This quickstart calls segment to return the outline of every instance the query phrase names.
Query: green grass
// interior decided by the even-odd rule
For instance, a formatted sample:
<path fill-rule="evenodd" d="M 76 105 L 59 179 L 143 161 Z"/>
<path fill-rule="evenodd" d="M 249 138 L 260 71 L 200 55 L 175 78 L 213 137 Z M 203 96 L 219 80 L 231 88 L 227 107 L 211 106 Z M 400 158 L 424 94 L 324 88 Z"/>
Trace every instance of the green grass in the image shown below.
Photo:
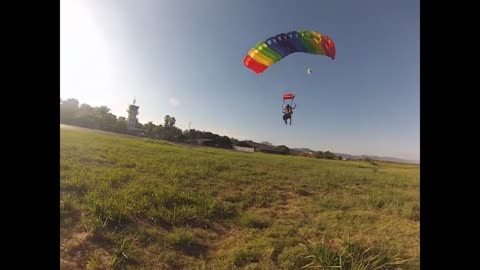
<path fill-rule="evenodd" d="M 328 245 L 323 238 L 322 242 L 310 242 L 302 246 L 305 248 L 307 254 L 306 258 L 310 258 L 311 262 L 303 267 L 306 268 L 341 269 L 364 270 L 396 269 L 405 264 L 408 260 L 399 258 L 397 251 L 393 250 L 387 245 L 380 243 L 373 243 L 368 246 L 353 242 L 348 241 L 344 242 L 340 248 Z"/>
<path fill-rule="evenodd" d="M 420 225 L 419 166 L 392 163 L 322 160 L 312 158 L 241 152 L 211 148 L 182 146 L 163 141 L 140 139 L 81 130 L 70 130 L 61 128 L 60 191 L 61 256 L 62 268 L 113 269 L 290 269 L 329 267 L 323 269 L 419 269 L 419 229 Z"/>

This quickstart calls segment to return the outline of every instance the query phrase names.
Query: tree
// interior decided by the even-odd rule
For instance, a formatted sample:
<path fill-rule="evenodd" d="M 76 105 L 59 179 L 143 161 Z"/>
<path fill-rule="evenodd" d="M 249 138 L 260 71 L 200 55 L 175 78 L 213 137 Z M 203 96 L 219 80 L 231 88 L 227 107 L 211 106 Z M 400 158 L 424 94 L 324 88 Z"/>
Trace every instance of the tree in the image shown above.
<path fill-rule="evenodd" d="M 110 112 L 110 108 L 109 108 L 106 106 L 100 106 L 95 108 L 99 115 L 99 116 L 103 116 Z"/>
<path fill-rule="evenodd" d="M 77 124 L 83 127 L 92 128 L 98 127 L 99 126 L 97 113 L 95 109 L 91 106 L 87 104 L 81 104 L 79 109 L 78 110 L 77 118 L 75 119 Z"/>
<path fill-rule="evenodd" d="M 104 116 L 103 121 L 103 129 L 107 131 L 114 131 L 117 123 L 117 119 L 116 115 L 115 115 L 111 113 L 108 113 Z"/>
<path fill-rule="evenodd" d="M 317 151 L 313 153 L 313 157 L 317 158 L 321 158 L 320 159 L 325 157 L 324 153 L 321 151 Z"/>
<path fill-rule="evenodd" d="M 185 130 L 183 133 L 186 139 L 196 139 L 197 137 L 198 131 L 197 131 L 194 129 L 188 129 L 190 130 Z"/>
<path fill-rule="evenodd" d="M 336 155 L 330 152 L 331 151 L 326 151 L 325 154 L 325 158 L 328 159 L 336 159 Z"/>
<path fill-rule="evenodd" d="M 164 118 L 164 127 L 167 128 L 174 127 L 176 120 L 175 118 L 168 115 L 167 114 Z"/>
<path fill-rule="evenodd" d="M 169 115 L 166 115 L 164 118 L 164 127 L 168 127 L 170 126 L 171 118 Z"/>
<path fill-rule="evenodd" d="M 273 144 L 267 141 L 264 141 L 260 143 L 267 145 L 272 146 L 273 146 Z"/>
<path fill-rule="evenodd" d="M 220 136 L 211 132 L 210 132 L 206 131 L 208 132 L 203 132 L 202 137 L 202 138 L 211 139 L 216 139 L 220 137 Z"/>
<path fill-rule="evenodd" d="M 232 143 L 231 139 L 227 136 L 222 136 L 220 137 L 216 139 L 215 139 L 218 145 L 222 146 L 223 147 L 232 148 L 233 143 Z"/>
<path fill-rule="evenodd" d="M 126 134 L 127 132 L 127 125 L 126 118 L 124 117 L 119 117 L 116 123 L 114 130 L 116 132 Z"/>
<path fill-rule="evenodd" d="M 79 101 L 76 99 L 71 98 L 66 100 L 61 100 L 60 111 L 60 120 L 62 123 L 73 124 L 74 124 L 74 120 L 79 109 Z"/>
<path fill-rule="evenodd" d="M 154 133 L 155 131 L 155 135 L 154 136 L 158 138 L 163 138 L 164 128 L 160 123 L 158 126 L 156 126 Z"/>
<path fill-rule="evenodd" d="M 186 137 L 182 134 L 182 130 L 176 127 L 163 127 L 162 131 L 162 135 L 161 137 L 166 140 L 173 141 L 179 141 L 185 138 Z"/>
<path fill-rule="evenodd" d="M 69 99 L 63 101 L 62 104 L 63 105 L 66 107 L 71 108 L 75 110 L 79 108 L 79 102 L 78 100 L 73 98 L 69 98 Z"/>
<path fill-rule="evenodd" d="M 276 149 L 284 153 L 285 154 L 290 154 L 290 150 L 287 146 L 283 145 L 279 145 L 281 146 L 277 146 Z"/>
<path fill-rule="evenodd" d="M 107 114 L 109 114 L 110 110 L 111 109 L 106 106 L 102 106 L 98 107 L 95 107 L 96 115 L 98 119 L 98 121 L 97 125 L 100 129 L 105 130 L 107 125 L 106 122 Z M 116 116 L 115 117 L 116 119 Z"/>
<path fill-rule="evenodd" d="M 155 133 L 156 127 L 156 125 L 151 121 L 149 122 L 148 123 L 144 125 L 144 130 L 147 136 L 151 138 L 153 138 Z"/>
<path fill-rule="evenodd" d="M 176 127 L 172 127 L 173 131 L 173 139 L 174 141 L 178 141 L 181 142 L 185 140 L 186 138 L 183 133 L 182 130 Z"/>
<path fill-rule="evenodd" d="M 232 144 L 232 140 L 227 136 L 223 136 L 220 138 L 222 142 L 226 144 L 230 144 L 230 145 Z"/>

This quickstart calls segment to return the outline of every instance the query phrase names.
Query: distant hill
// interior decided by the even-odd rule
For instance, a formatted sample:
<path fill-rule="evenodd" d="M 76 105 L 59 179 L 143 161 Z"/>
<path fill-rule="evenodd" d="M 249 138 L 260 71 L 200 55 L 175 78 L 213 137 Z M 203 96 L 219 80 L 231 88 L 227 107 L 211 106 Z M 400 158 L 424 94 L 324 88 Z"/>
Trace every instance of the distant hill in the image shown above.
<path fill-rule="evenodd" d="M 334 154 L 345 158 L 354 160 L 370 158 L 370 159 L 377 160 L 393 162 L 401 163 L 416 164 L 420 164 L 420 161 L 416 160 L 410 160 L 392 157 L 369 156 L 367 155 L 354 155 L 342 153 L 332 153 Z M 313 150 L 309 148 L 293 148 L 293 150 L 303 152 L 316 152 L 316 150 Z M 326 151 L 321 151 L 324 152 Z"/>
<path fill-rule="evenodd" d="M 349 159 L 356 160 L 370 158 L 370 159 L 383 161 L 400 163 L 415 164 L 420 164 L 420 161 L 416 160 L 410 160 L 392 157 L 369 156 L 367 155 L 354 155 L 342 153 L 333 153 L 333 154 Z M 309 148 L 291 148 L 291 151 L 299 153 L 300 152 L 318 152 L 315 150 L 313 150 Z M 257 143 L 253 143 L 258 145 L 259 146 L 266 146 L 268 145 Z M 327 151 L 323 151 L 321 152 L 325 152 Z M 271 147 L 273 146 L 268 146 Z"/>
<path fill-rule="evenodd" d="M 374 160 L 378 160 L 385 161 L 401 163 L 416 164 L 420 164 L 420 161 L 416 160 L 410 160 L 392 157 L 369 156 L 365 155 L 353 155 L 341 153 L 335 153 L 333 154 L 337 155 L 350 159 L 364 159 L 369 158 Z"/>

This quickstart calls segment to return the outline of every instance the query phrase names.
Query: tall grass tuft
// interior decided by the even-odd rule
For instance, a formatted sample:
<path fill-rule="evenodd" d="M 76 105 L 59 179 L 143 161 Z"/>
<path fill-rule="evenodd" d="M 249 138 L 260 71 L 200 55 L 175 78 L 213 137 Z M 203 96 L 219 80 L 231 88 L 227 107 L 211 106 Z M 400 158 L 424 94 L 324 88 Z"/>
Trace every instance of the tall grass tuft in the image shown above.
<path fill-rule="evenodd" d="M 385 244 L 379 243 L 375 243 L 368 245 L 362 245 L 358 243 L 350 241 L 344 241 L 340 248 L 334 248 L 326 244 L 324 239 L 320 242 L 315 242 L 309 241 L 303 245 L 308 254 L 305 258 L 311 259 L 310 263 L 306 264 L 303 268 L 337 269 L 348 270 L 377 270 L 398 269 L 402 269 L 408 260 L 400 258 L 398 251 L 393 250 Z"/>

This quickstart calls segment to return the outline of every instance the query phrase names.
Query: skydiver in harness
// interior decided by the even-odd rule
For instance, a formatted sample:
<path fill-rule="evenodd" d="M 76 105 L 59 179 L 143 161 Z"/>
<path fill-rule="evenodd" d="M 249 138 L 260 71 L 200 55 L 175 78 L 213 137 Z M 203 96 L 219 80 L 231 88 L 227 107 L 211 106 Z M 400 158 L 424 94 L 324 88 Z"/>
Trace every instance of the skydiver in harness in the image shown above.
<path fill-rule="evenodd" d="M 295 94 L 291 93 L 287 93 L 289 94 L 284 94 L 283 97 L 283 120 L 284 120 L 286 125 L 287 125 L 287 120 L 290 119 L 290 125 L 291 125 L 293 110 L 294 109 L 296 108 L 296 104 L 294 102 Z M 291 100 L 290 103 L 290 104 L 285 104 L 285 100 Z M 292 108 L 292 106 L 291 104 L 294 104 Z"/>
<path fill-rule="evenodd" d="M 295 104 L 294 107 L 290 106 L 290 104 L 287 104 L 283 106 L 283 121 L 284 119 L 286 126 L 287 124 L 287 120 L 290 119 L 290 125 L 291 125 L 293 110 L 294 108 L 295 110 L 296 106 Z"/>

